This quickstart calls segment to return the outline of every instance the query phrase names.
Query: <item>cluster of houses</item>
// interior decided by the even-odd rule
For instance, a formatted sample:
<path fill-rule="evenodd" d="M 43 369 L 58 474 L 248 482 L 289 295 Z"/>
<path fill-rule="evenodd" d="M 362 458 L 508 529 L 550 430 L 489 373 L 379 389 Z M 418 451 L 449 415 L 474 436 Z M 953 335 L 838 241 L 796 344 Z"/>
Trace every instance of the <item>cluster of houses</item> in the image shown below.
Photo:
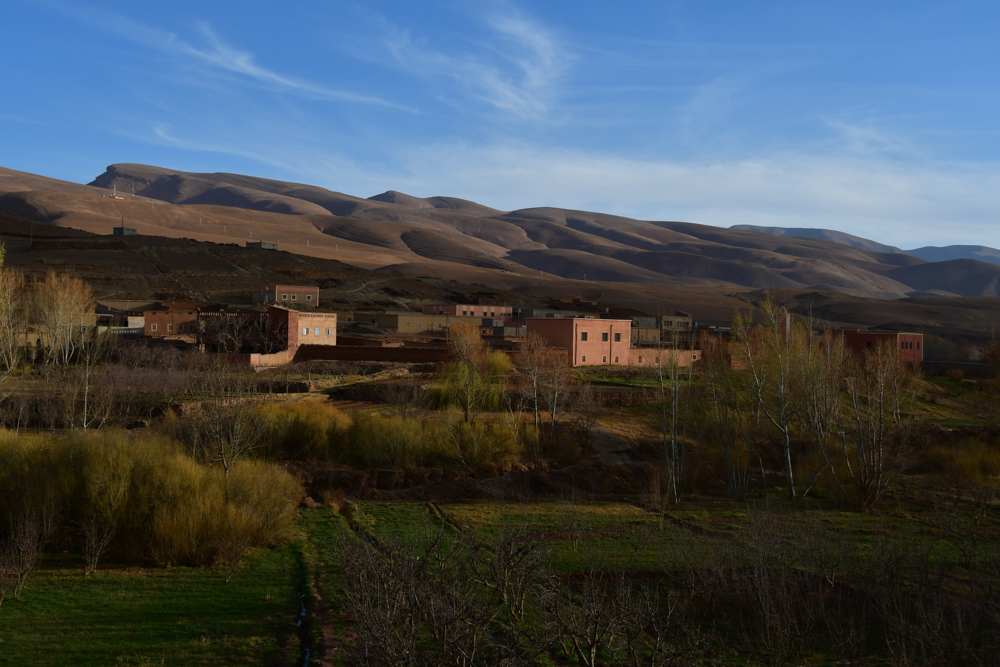
<path fill-rule="evenodd" d="M 654 367 L 662 363 L 666 354 L 683 367 L 696 363 L 702 354 L 694 347 L 700 328 L 689 312 L 655 317 L 612 318 L 597 311 L 597 303 L 577 300 L 554 304 L 563 307 L 543 309 L 519 309 L 497 304 L 424 304 L 420 312 L 324 312 L 319 309 L 319 289 L 307 286 L 267 285 L 253 288 L 254 310 L 200 302 L 100 302 L 98 316 L 119 332 L 148 340 L 190 345 L 205 350 L 228 353 L 252 366 L 272 366 L 300 360 L 440 361 L 446 359 L 448 329 L 460 322 L 478 327 L 494 349 L 512 349 L 532 331 L 541 336 L 554 348 L 564 350 L 571 367 L 597 366 Z M 922 334 L 853 330 L 843 331 L 846 347 L 858 353 L 889 340 L 907 363 L 915 365 L 923 361 Z"/>

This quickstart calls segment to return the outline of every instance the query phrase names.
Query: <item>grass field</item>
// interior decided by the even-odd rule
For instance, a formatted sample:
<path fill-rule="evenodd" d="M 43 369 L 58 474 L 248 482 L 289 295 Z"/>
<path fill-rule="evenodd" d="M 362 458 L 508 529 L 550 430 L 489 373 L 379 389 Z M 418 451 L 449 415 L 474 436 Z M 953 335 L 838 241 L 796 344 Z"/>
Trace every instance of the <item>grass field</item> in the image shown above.
<path fill-rule="evenodd" d="M 8 599 L 0 608 L 0 665 L 294 665 L 299 658 L 298 620 L 301 583 L 299 546 L 290 545 L 255 555 L 227 585 L 220 570 L 195 568 L 100 570 L 86 578 L 81 568 L 63 569 L 44 562 L 32 575 L 18 600 Z"/>
<path fill-rule="evenodd" d="M 774 501 L 767 507 L 704 497 L 661 512 L 649 511 L 630 498 L 615 501 L 495 503 L 365 502 L 352 506 L 350 521 L 333 508 L 303 509 L 297 522 L 302 537 L 290 545 L 255 554 L 227 586 L 220 570 L 189 568 L 153 569 L 103 569 L 85 578 L 80 568 L 49 560 L 33 575 L 19 600 L 7 600 L 0 609 L 0 665 L 301 665 L 303 647 L 322 648 L 328 664 L 347 664 L 356 638 L 339 554 L 343 543 L 359 534 L 372 535 L 388 544 L 410 545 L 443 529 L 448 539 L 463 533 L 491 545 L 504 532 L 519 527 L 542 543 L 548 568 L 571 587 L 594 571 L 625 575 L 641 582 L 660 581 L 670 590 L 686 587 L 684 573 L 717 561 L 721 554 L 740 562 L 732 547 L 751 535 L 752 541 L 773 538 L 773 552 L 793 571 L 859 586 L 877 553 L 891 546 L 907 568 L 932 568 L 943 586 L 957 591 L 984 574 L 983 565 L 1000 555 L 1000 518 L 992 511 L 977 525 L 956 506 L 941 504 L 898 506 L 878 514 L 864 514 L 815 501 Z M 725 611 L 715 615 L 701 650 L 718 658 L 714 664 L 785 664 L 749 639 L 752 628 Z M 796 664 L 829 664 L 835 656 L 801 639 L 809 654 L 790 652 Z M 880 664 L 878 641 L 867 640 L 860 664 Z M 571 655 L 551 648 L 551 664 L 577 664 Z M 691 612 L 686 622 L 703 625 L 707 619 Z M 298 627 L 302 605 L 310 612 Z"/>

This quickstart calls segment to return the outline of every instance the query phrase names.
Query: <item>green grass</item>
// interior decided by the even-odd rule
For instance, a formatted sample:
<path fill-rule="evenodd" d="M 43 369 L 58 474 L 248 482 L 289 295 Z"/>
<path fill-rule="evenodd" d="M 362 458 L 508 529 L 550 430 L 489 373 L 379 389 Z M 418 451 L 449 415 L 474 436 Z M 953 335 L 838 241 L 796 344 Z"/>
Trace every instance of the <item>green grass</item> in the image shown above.
<path fill-rule="evenodd" d="M 295 545 L 257 554 L 226 585 L 221 570 L 196 568 L 101 570 L 86 578 L 79 569 L 42 569 L 32 574 L 19 600 L 8 599 L 0 608 L 0 665 L 294 665 L 300 656 L 296 622 L 299 608 L 300 571 Z"/>

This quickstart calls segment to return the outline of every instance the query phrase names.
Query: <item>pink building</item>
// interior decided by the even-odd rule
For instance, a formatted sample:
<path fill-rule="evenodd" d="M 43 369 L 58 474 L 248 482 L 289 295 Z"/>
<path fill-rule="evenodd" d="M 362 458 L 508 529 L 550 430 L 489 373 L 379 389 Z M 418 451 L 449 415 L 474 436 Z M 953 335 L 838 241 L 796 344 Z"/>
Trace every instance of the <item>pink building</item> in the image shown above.
<path fill-rule="evenodd" d="M 630 338 L 631 320 L 567 318 L 528 318 L 527 323 L 527 333 L 536 332 L 545 338 L 550 346 L 567 350 L 570 365 L 574 367 L 583 366 L 613 365 L 626 366 L 630 365 Z"/>
<path fill-rule="evenodd" d="M 863 354 L 881 344 L 890 344 L 896 349 L 901 360 L 911 366 L 915 366 L 921 364 L 923 360 L 923 334 L 898 332 L 892 332 L 852 329 L 844 329 L 843 334 L 845 347 L 856 354 Z"/>
<path fill-rule="evenodd" d="M 432 315 L 466 316 L 473 317 L 487 317 L 497 319 L 509 320 L 512 316 L 512 307 L 496 305 L 462 304 L 438 304 L 434 305 L 423 305 L 422 310 L 423 314 Z"/>

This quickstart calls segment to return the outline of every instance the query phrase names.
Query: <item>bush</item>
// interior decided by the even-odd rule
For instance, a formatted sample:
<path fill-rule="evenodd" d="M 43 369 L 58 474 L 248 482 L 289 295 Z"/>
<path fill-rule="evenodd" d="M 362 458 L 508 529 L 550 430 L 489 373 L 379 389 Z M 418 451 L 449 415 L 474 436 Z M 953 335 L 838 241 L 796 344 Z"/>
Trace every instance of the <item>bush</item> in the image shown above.
<path fill-rule="evenodd" d="M 260 405 L 265 417 L 265 430 L 263 454 L 271 460 L 281 459 L 330 461 L 342 458 L 344 448 L 352 422 L 349 416 L 331 406 L 318 402 Z"/>
<path fill-rule="evenodd" d="M 221 472 L 194 460 L 171 438 L 146 432 L 139 434 L 116 430 L 72 431 L 63 436 L 17 436 L 0 430 L 0 508 L 18 508 L 19 515 L 40 515 L 52 520 L 52 541 L 58 549 L 72 550 L 84 557 L 88 573 L 109 553 L 129 562 L 155 561 L 164 564 L 204 565 L 223 561 L 232 563 L 232 553 L 240 552 L 237 564 L 249 548 L 277 545 L 289 539 L 292 515 L 303 493 L 296 479 L 280 467 L 263 462 L 243 461 L 231 469 L 228 482 Z M 8 531 L 15 512 L 0 512 L 0 539 Z M 234 535 L 240 536 L 241 550 L 231 549 Z"/>
<path fill-rule="evenodd" d="M 368 467 L 402 469 L 417 466 L 429 466 L 453 463 L 457 460 L 456 452 L 450 447 L 447 433 L 435 422 L 408 420 L 397 417 L 372 417 L 357 423 L 351 434 L 348 460 Z"/>

